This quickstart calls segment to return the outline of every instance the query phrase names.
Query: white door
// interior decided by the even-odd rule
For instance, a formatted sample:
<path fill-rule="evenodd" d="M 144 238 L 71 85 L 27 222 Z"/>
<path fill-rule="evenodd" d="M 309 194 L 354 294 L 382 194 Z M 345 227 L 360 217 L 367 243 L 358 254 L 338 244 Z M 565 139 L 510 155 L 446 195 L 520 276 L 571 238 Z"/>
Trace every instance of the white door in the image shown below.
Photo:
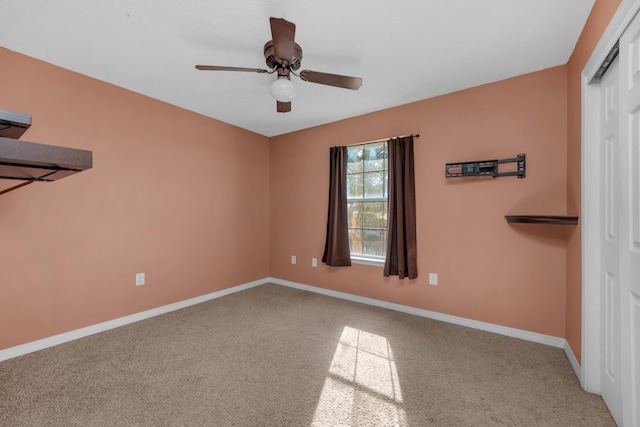
<path fill-rule="evenodd" d="M 600 288 L 601 314 L 601 364 L 601 395 L 617 423 L 621 426 L 622 416 L 622 392 L 620 326 L 620 255 L 619 228 L 620 178 L 619 155 L 620 151 L 618 109 L 619 111 L 619 64 L 617 58 L 601 80 L 600 135 L 600 192 L 602 198 L 600 218 L 603 222 L 600 235 L 601 255 Z"/>
<path fill-rule="evenodd" d="M 620 312 L 621 324 L 621 366 L 624 373 L 622 387 L 623 426 L 640 426 L 640 233 L 640 53 L 640 18 L 636 16 L 620 38 L 620 168 L 621 185 L 620 222 L 620 296 L 621 308 Z"/>

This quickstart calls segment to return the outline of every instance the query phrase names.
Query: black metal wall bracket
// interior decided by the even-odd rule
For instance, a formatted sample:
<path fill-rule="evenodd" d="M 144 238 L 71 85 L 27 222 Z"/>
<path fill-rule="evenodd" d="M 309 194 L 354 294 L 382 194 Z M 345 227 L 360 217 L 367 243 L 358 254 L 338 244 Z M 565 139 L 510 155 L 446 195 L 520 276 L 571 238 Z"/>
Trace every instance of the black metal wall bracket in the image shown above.
<path fill-rule="evenodd" d="M 500 160 L 488 160 L 453 163 L 446 163 L 446 178 L 456 177 L 479 176 L 490 176 L 494 177 L 509 176 L 516 176 L 519 178 L 526 178 L 526 158 L 525 154 L 517 154 L 518 157 Z M 513 171 L 500 172 L 499 165 L 506 163 L 517 163 L 517 168 Z"/>
<path fill-rule="evenodd" d="M 20 180 L 27 181 L 22 183 L 0 191 L 0 195 L 1 195 L 33 183 L 39 181 L 52 181 L 46 178 L 57 173 L 61 170 L 66 170 L 63 168 L 61 169 L 57 169 L 44 174 L 38 177 L 28 178 L 20 178 L 8 177 L 0 176 L 0 179 L 5 179 Z M 6 163 L 0 162 L 0 166 Z M 47 169 L 52 169 L 50 168 L 44 168 Z"/>

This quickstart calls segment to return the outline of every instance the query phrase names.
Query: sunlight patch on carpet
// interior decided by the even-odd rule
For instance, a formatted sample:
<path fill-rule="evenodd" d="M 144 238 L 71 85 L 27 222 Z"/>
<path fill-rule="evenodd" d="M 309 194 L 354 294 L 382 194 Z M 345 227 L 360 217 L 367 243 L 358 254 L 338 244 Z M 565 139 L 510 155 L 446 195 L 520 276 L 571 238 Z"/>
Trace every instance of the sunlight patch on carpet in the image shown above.
<path fill-rule="evenodd" d="M 314 416 L 313 426 L 340 425 L 366 425 L 407 426 L 406 414 L 403 408 L 403 399 L 396 366 L 392 351 L 387 339 L 381 336 L 347 326 L 344 329 L 336 349 Z"/>

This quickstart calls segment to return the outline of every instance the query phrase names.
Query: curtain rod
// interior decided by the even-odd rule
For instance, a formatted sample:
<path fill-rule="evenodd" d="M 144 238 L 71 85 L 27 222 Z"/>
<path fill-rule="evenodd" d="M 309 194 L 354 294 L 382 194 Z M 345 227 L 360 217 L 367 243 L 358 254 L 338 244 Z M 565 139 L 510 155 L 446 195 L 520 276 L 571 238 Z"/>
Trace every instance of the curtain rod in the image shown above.
<path fill-rule="evenodd" d="M 365 142 L 361 142 L 345 145 L 347 146 L 351 146 L 367 144 L 381 142 L 385 142 L 389 140 L 390 139 L 394 139 L 404 137 L 408 137 L 410 136 L 415 138 L 419 138 L 421 136 L 418 134 L 412 134 L 408 135 L 403 135 L 391 137 L 375 140 Z"/>

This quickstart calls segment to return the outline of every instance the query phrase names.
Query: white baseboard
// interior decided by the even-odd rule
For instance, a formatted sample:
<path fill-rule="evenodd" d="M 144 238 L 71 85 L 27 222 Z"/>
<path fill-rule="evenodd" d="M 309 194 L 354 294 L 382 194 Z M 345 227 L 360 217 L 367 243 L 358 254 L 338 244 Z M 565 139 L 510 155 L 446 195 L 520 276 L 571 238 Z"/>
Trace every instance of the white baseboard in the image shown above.
<path fill-rule="evenodd" d="M 455 316 L 398 304 L 331 290 L 275 278 L 269 278 L 268 281 L 272 283 L 317 293 L 329 296 L 405 313 L 436 320 L 468 327 L 498 334 L 565 349 L 569 347 L 564 338 L 557 337 L 498 325 Z"/>
<path fill-rule="evenodd" d="M 573 369 L 573 370 L 579 381 L 582 385 L 582 372 L 581 367 L 576 358 L 569 344 L 565 339 L 564 351 Z"/>
<path fill-rule="evenodd" d="M 326 289 L 290 281 L 269 277 L 208 294 L 101 323 L 6 349 L 0 351 L 0 361 L 6 360 L 40 350 L 132 323 L 221 297 L 261 285 L 270 283 L 299 289 L 355 302 L 388 309 L 400 312 L 459 325 L 560 348 L 563 348 L 576 374 L 580 379 L 580 367 L 565 339 L 537 333 L 440 313 L 389 302 Z"/>
<path fill-rule="evenodd" d="M 258 280 L 200 296 L 123 317 L 64 333 L 6 349 L 0 351 L 0 361 L 2 361 L 54 346 L 125 325 L 184 308 L 190 306 L 204 302 L 258 286 L 270 282 L 266 279 Z"/>

